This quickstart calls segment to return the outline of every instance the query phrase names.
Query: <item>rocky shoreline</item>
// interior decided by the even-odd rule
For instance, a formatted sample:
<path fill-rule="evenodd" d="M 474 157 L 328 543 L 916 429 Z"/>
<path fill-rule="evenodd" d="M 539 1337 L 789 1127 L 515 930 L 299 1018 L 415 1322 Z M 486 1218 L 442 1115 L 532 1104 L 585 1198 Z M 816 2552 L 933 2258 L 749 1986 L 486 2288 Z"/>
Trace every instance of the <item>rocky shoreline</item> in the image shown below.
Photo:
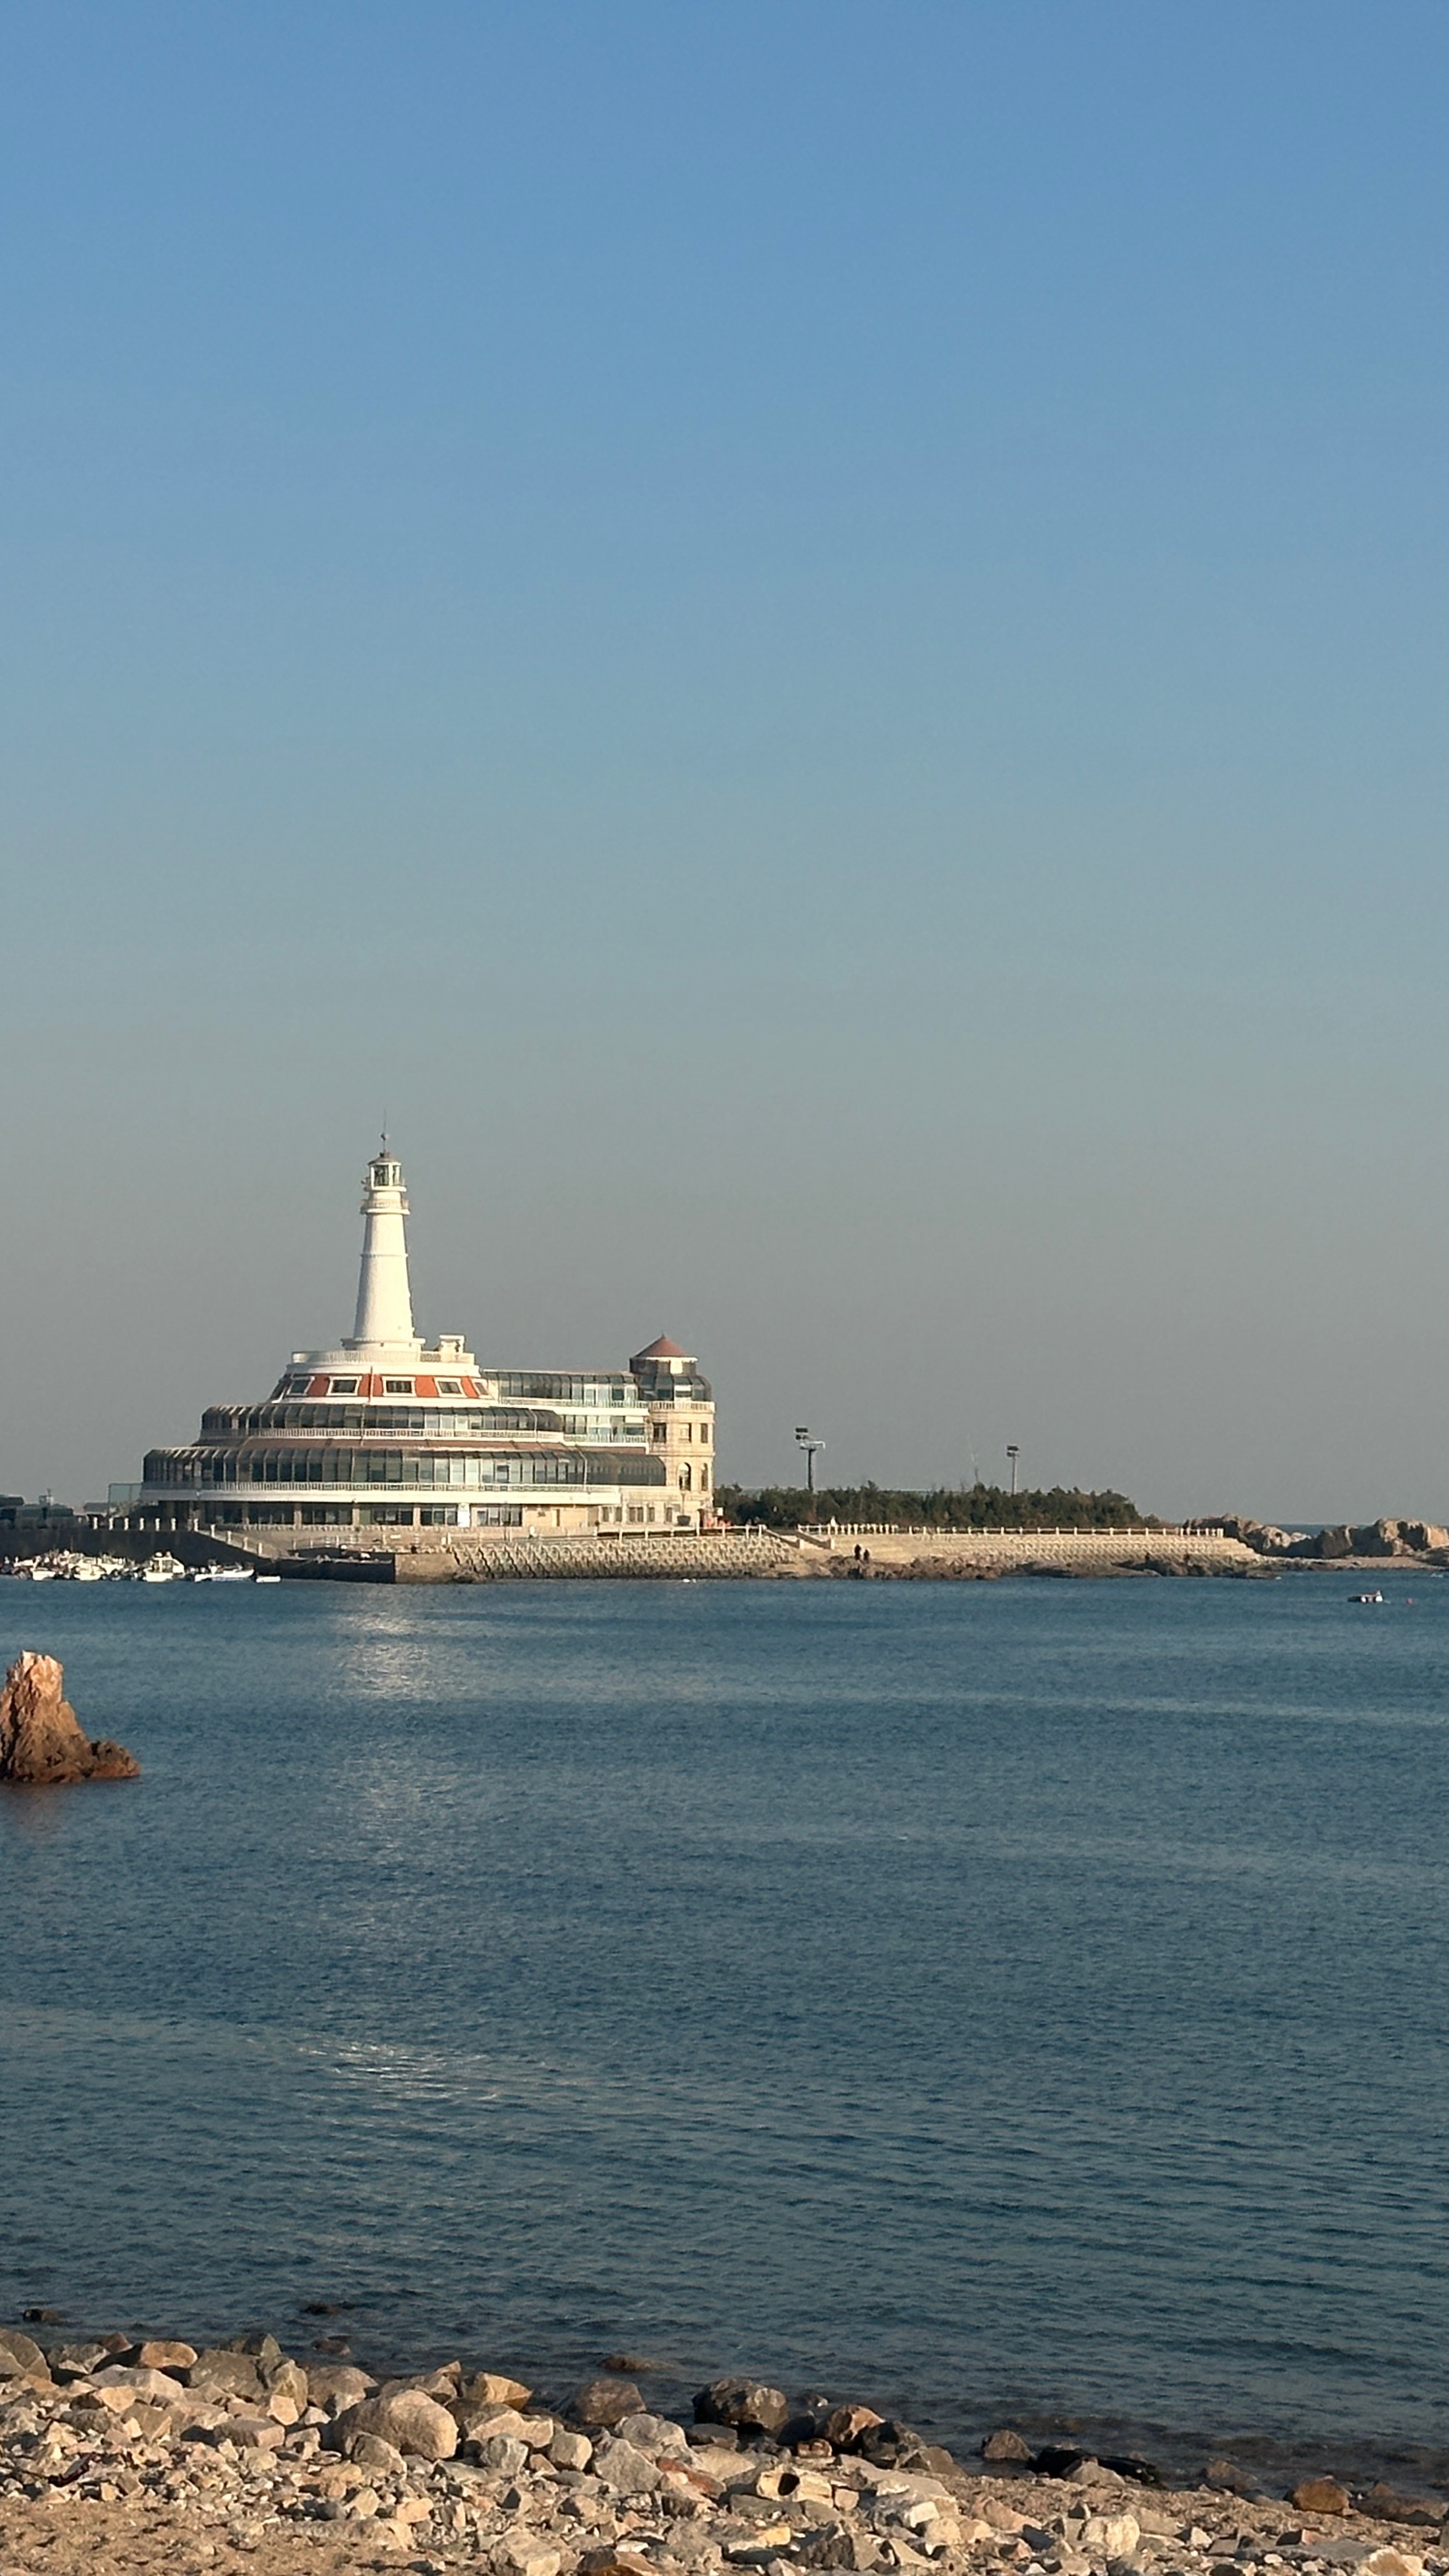
<path fill-rule="evenodd" d="M 1386 1517 L 1366 1525 L 1329 1525 L 1312 1532 L 1297 1532 L 1240 1516 L 1225 1515 L 1220 1524 L 1226 1536 L 1236 1540 L 1266 1562 L 1278 1566 L 1381 1570 L 1391 1562 L 1409 1570 L 1418 1567 L 1437 1570 L 1449 1569 L 1449 1529 L 1420 1520 Z"/>
<path fill-rule="evenodd" d="M 179 2339 L 69 2338 L 32 2314 L 25 2328 L 0 2328 L 0 2564 L 6 2576 L 163 2568 L 200 2576 L 245 2563 L 264 2576 L 405 2565 L 432 2575 L 468 2567 L 496 2576 L 794 2576 L 794 2570 L 937 2571 L 937 2576 L 1268 2576 L 1290 2568 L 1311 2576 L 1449 2576 L 1445 2498 L 1307 2477 L 1286 2497 L 1267 2494 L 1239 2462 L 1212 2459 L 1194 2484 L 1170 2486 L 1148 2461 L 1034 2446 L 1012 2427 L 996 2430 L 970 2465 L 867 2406 L 727 2379 L 699 2392 L 688 2425 L 648 2409 L 627 2355 L 555 2407 L 506 2374 L 457 2362 L 381 2382 L 347 2357 L 297 2359 L 263 2332 L 202 2350 Z"/>

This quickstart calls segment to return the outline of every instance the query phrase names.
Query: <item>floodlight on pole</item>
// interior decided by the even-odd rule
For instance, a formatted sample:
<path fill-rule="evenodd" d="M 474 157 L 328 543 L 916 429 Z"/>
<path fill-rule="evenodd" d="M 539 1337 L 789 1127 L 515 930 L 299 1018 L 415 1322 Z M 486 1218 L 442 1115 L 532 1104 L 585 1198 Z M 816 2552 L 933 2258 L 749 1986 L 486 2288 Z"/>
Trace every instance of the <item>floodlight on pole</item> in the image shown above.
<path fill-rule="evenodd" d="M 1018 1444 L 1006 1444 L 1005 1454 L 1011 1464 L 1011 1473 L 1010 1492 L 1014 1498 L 1017 1491 L 1017 1484 L 1019 1449 Z"/>
<path fill-rule="evenodd" d="M 827 1444 L 822 1440 L 813 1436 L 807 1426 L 796 1426 L 794 1435 L 797 1445 L 805 1452 L 807 1469 L 807 1491 L 813 1496 L 815 1490 L 814 1481 L 814 1455 Z"/>

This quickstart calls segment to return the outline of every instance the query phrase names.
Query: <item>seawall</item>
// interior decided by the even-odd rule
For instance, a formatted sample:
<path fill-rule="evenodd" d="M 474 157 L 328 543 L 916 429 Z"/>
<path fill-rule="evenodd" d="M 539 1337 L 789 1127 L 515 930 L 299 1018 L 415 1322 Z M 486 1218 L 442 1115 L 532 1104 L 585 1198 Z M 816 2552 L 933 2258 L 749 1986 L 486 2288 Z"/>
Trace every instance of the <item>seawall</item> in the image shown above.
<path fill-rule="evenodd" d="M 1028 1531 L 875 1530 L 838 1527 L 797 1533 L 798 1571 L 948 1578 L 1034 1572 L 1088 1575 L 1141 1572 L 1256 1575 L 1264 1570 L 1263 1559 L 1240 1540 L 1221 1531 L 1184 1528 Z"/>
<path fill-rule="evenodd" d="M 287 1577 L 323 1576 L 422 1584 L 533 1580 L 909 1579 L 978 1580 L 1014 1575 L 1107 1576 L 1133 1574 L 1262 1575 L 1264 1560 L 1240 1541 L 1217 1532 L 1167 1530 L 1016 1532 L 832 1531 L 778 1532 L 752 1528 L 705 1534 L 532 1535 L 418 1530 L 393 1548 L 338 1548 L 336 1534 L 310 1549 L 292 1532 L 283 1547 L 264 1547 L 268 1561 Z"/>
<path fill-rule="evenodd" d="M 123 1556 L 139 1562 L 161 1549 L 191 1568 L 222 1561 L 278 1573 L 286 1578 L 434 1584 L 524 1580 L 916 1579 L 983 1580 L 1012 1575 L 1102 1576 L 1137 1574 L 1265 1575 L 1283 1566 L 1222 1532 L 1198 1530 L 986 1531 L 810 1529 L 780 1532 L 753 1527 L 712 1533 L 585 1533 L 566 1535 L 434 1530 L 408 1532 L 253 1530 L 227 1538 L 207 1532 L 115 1533 L 80 1528 L 62 1543 L 77 1554 Z M 53 1552 L 33 1534 L 8 1534 L 0 1562 L 21 1563 Z"/>

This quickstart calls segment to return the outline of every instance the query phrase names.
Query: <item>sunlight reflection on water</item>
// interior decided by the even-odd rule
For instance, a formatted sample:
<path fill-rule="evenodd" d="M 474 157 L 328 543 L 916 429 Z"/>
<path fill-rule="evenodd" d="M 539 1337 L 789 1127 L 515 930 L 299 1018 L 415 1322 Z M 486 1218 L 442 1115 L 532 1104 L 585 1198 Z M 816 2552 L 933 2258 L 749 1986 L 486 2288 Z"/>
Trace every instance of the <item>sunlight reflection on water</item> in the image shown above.
<path fill-rule="evenodd" d="M 19 1986 L 0 2033 L 5 2300 L 184 2326 L 283 2322 L 316 2293 L 357 2299 L 373 2333 L 420 2355 L 463 2333 L 537 2377 L 591 2363 L 612 2339 L 656 2344 L 679 2382 L 736 2365 L 866 2391 L 957 2437 L 984 2414 L 1063 2408 L 1155 2423 L 1437 2436 L 1449 2086 L 1441 1997 L 1449 1586 L 1408 1618 L 1354 1624 L 1328 1584 L 1292 1586 L 532 1587 L 432 1594 L 308 1586 L 163 1599 L 97 1587 L 43 1605 L 77 1707 L 141 1754 L 139 1784 L 0 1798 L 0 1869 Z"/>

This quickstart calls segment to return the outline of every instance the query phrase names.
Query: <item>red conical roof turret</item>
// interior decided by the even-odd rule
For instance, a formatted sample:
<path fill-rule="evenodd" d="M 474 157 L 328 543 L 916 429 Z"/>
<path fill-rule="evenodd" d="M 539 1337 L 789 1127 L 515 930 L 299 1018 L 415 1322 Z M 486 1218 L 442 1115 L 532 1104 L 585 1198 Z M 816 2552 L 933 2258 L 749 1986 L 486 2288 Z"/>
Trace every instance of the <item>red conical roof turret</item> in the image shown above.
<path fill-rule="evenodd" d="M 671 1359 L 684 1359 L 692 1356 L 665 1335 L 661 1333 L 647 1348 L 634 1355 L 636 1360 Z"/>

